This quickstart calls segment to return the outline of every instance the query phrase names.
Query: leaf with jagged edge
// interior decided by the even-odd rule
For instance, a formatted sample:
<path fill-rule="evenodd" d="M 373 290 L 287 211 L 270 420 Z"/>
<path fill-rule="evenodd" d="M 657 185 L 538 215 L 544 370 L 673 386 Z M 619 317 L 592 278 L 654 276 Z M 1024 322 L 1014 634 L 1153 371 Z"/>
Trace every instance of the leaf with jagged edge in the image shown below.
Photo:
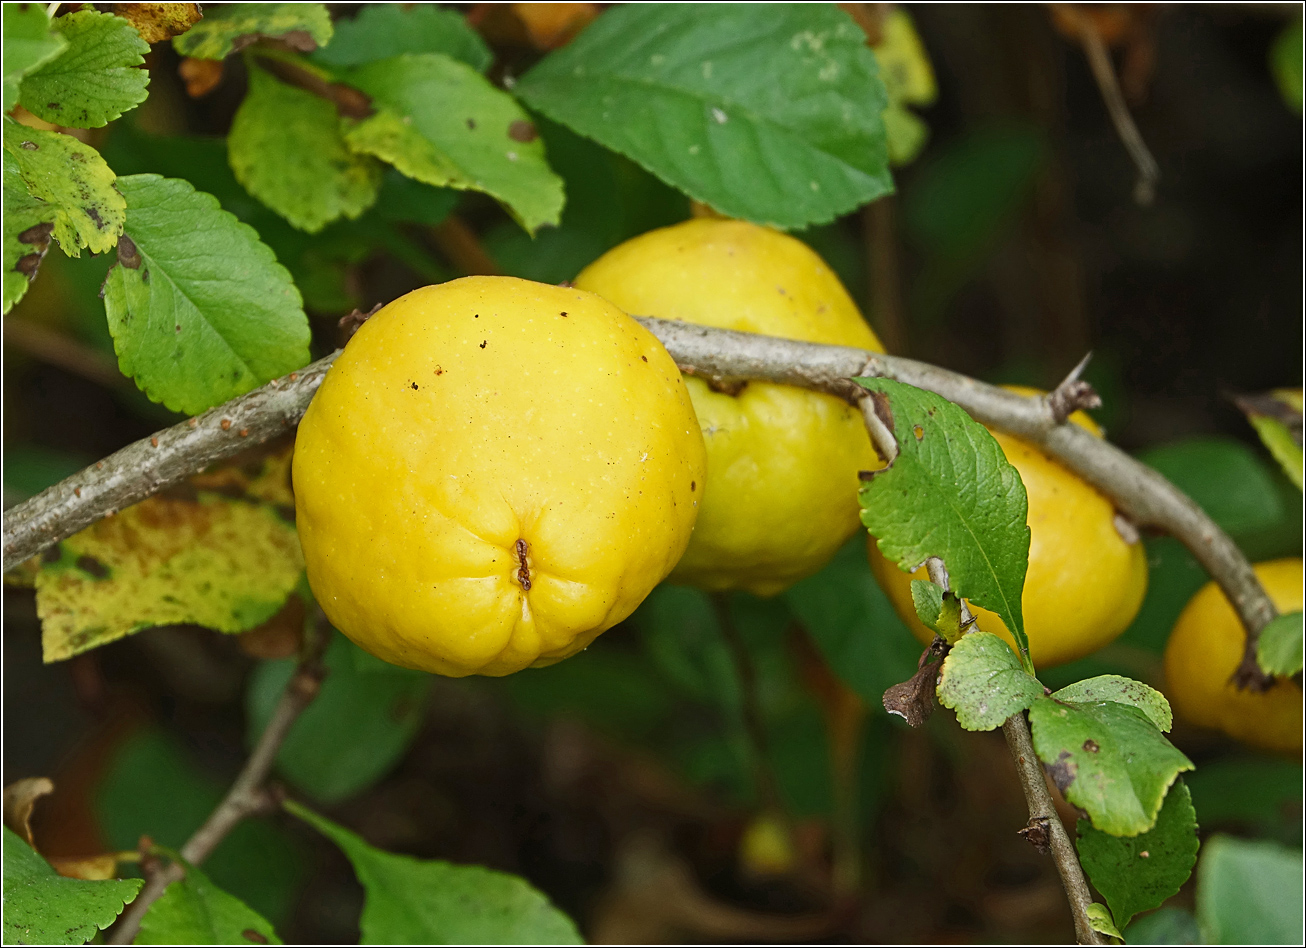
<path fill-rule="evenodd" d="M 1044 693 L 1043 686 L 1023 669 L 1018 659 L 1007 644 L 996 635 L 978 631 L 965 634 L 952 648 L 943 663 L 936 694 L 941 704 L 955 711 L 960 725 L 967 730 L 991 730 L 1001 725 L 1010 716 L 1026 709 Z"/>
<path fill-rule="evenodd" d="M 132 940 L 135 945 L 283 944 L 269 921 L 238 898 L 217 887 L 198 867 L 186 864 L 184 877 L 169 884 L 160 897 L 151 905 L 141 921 L 139 934 Z"/>
<path fill-rule="evenodd" d="M 225 3 L 206 5 L 202 19 L 187 31 L 173 39 L 174 48 L 180 55 L 200 59 L 221 59 L 264 38 L 277 39 L 297 50 L 307 52 L 328 44 L 334 31 L 329 12 L 323 3 Z"/>
<path fill-rule="evenodd" d="M 1257 646 L 1257 663 L 1266 674 L 1285 677 L 1296 675 L 1303 670 L 1303 612 L 1298 610 L 1275 617 L 1262 631 Z"/>
<path fill-rule="evenodd" d="M 142 103 L 148 96 L 149 72 L 140 68 L 150 47 L 128 21 L 112 14 L 84 10 L 56 18 L 53 26 L 68 42 L 58 56 L 28 73 L 20 84 L 20 101 L 26 109 L 44 120 L 64 127 L 91 128 L 101 127 Z"/>
<path fill-rule="evenodd" d="M 31 197 L 19 173 L 17 164 L 12 155 L 4 150 L 3 156 L 3 310 L 5 314 L 24 296 L 48 248 L 56 214 L 55 207 Z"/>
<path fill-rule="evenodd" d="M 53 235 L 66 255 L 78 257 L 83 246 L 93 253 L 103 253 L 115 247 L 126 217 L 126 201 L 115 185 L 115 175 L 95 149 L 68 135 L 22 126 L 6 118 L 2 121 L 4 149 L 13 158 L 20 176 L 30 196 L 49 205 L 53 211 Z"/>

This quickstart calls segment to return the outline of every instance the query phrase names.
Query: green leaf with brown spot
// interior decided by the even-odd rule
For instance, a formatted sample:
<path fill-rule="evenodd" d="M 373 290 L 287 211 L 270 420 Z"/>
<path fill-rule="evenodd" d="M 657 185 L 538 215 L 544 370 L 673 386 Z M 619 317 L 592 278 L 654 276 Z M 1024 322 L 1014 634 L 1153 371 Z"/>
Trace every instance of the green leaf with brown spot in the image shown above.
<path fill-rule="evenodd" d="M 968 730 L 991 730 L 1002 725 L 1007 718 L 1026 709 L 1043 694 L 1042 684 L 1022 668 L 1019 660 L 1005 641 L 990 633 L 975 631 L 962 636 L 944 660 L 936 692 L 940 703 L 956 712 L 959 725 Z"/>
<path fill-rule="evenodd" d="M 31 196 L 19 172 L 17 162 L 8 152 L 3 151 L 3 312 L 7 313 L 25 294 L 49 246 L 56 213 L 54 207 Z"/>
<path fill-rule="evenodd" d="M 142 919 L 139 933 L 133 941 L 135 945 L 283 944 L 270 922 L 235 896 L 219 888 L 197 867 L 187 864 L 184 878 L 171 883 Z"/>
<path fill-rule="evenodd" d="M 20 88 L 20 103 L 36 116 L 59 126 L 82 128 L 101 127 L 142 103 L 148 95 L 149 73 L 140 67 L 150 47 L 128 21 L 112 14 L 84 10 L 56 18 L 53 28 L 68 41 L 66 47 L 54 58 L 31 71 L 23 78 Z"/>
<path fill-rule="evenodd" d="M 183 34 L 172 39 L 174 47 L 180 55 L 201 59 L 221 59 L 264 38 L 278 39 L 300 52 L 309 52 L 328 43 L 334 32 L 330 16 L 323 3 L 225 3 L 205 5 L 203 18 Z"/>
<path fill-rule="evenodd" d="M 187 485 L 164 492 L 81 531 L 47 552 L 36 580 L 37 610 L 42 621 L 44 661 L 58 661 L 156 625 L 196 624 L 227 633 L 244 632 L 271 618 L 284 604 L 302 575 L 303 561 L 293 521 L 293 497 L 289 488 L 290 452 L 286 451 L 255 464 L 249 472 L 231 467 L 192 478 Z"/>
<path fill-rule="evenodd" d="M 1087 812 L 1095 828 L 1114 836 L 1135 836 L 1153 828 L 1166 793 L 1179 773 L 1193 769 L 1193 763 L 1164 737 L 1149 713 L 1134 705 L 1112 700 L 1065 700 L 1061 691 L 1047 697 L 1038 697 L 1028 709 L 1035 751 L 1067 801 Z"/>
<path fill-rule="evenodd" d="M 94 253 L 103 253 L 115 247 L 126 217 L 126 202 L 115 186 L 115 175 L 95 149 L 68 135 L 22 126 L 6 118 L 3 122 L 3 148 L 15 161 L 18 172 L 30 196 L 49 205 L 53 214 L 53 236 L 68 256 L 80 257 L 80 248 L 87 247 Z"/>

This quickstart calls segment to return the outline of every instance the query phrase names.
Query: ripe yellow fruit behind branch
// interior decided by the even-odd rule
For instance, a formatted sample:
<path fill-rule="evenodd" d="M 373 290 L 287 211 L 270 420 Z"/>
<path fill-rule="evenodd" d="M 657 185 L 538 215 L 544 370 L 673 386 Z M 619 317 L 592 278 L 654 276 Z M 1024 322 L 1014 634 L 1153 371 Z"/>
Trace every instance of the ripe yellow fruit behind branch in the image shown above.
<path fill-rule="evenodd" d="M 690 546 L 670 579 L 710 590 L 744 589 L 766 597 L 819 570 L 858 528 L 857 471 L 880 466 L 857 410 L 834 396 L 754 381 L 735 391 L 716 390 L 700 378 L 686 379 L 708 448 L 708 488 Z M 741 221 L 702 218 L 643 234 L 608 252 L 579 275 L 575 285 L 601 295 L 629 313 L 795 339 L 884 351 L 832 270 L 803 242 L 773 230 Z"/>
<path fill-rule="evenodd" d="M 1178 618 L 1168 641 L 1164 659 L 1166 683 L 1164 691 L 1177 715 L 1193 724 L 1221 730 L 1252 747 L 1299 756 L 1303 747 L 1302 734 L 1303 692 L 1299 683 L 1279 678 L 1265 694 L 1238 689 L 1229 681 L 1242 660 L 1246 638 L 1245 630 L 1223 592 L 1212 580 L 1194 595 Z M 1287 558 L 1255 564 L 1254 571 L 1277 608 L 1283 613 L 1303 608 L 1303 559 Z"/>
<path fill-rule="evenodd" d="M 1036 667 L 1045 668 L 1082 658 L 1112 641 L 1129 626 L 1141 606 L 1147 583 L 1146 555 L 1142 544 L 1135 535 L 1126 540 L 1115 524 L 1115 509 L 1109 500 L 1036 447 L 1011 435 L 992 431 L 1008 460 L 1018 471 L 1026 488 L 1031 542 L 1022 606 L 1031 659 Z M 910 589 L 912 579 L 929 580 L 924 567 L 909 575 L 883 557 L 872 536 L 868 545 L 872 571 L 904 622 L 924 645 L 935 635 L 916 616 Z M 999 616 L 985 609 L 972 607 L 979 629 L 1000 635 L 1015 649 L 1014 641 Z M 1084 412 L 1076 412 L 1070 419 L 1100 437 L 1100 430 Z M 1038 394 L 1036 389 L 1008 386 L 1022 395 Z"/>
<path fill-rule="evenodd" d="M 657 340 L 636 322 L 594 294 L 504 277 L 472 277 L 415 291 L 386 306 L 363 324 L 323 381 L 300 426 L 293 467 L 297 520 L 311 588 L 331 621 L 360 646 L 389 662 L 448 675 L 501 675 L 566 658 L 631 613 L 681 557 L 693 528 L 705 480 L 704 448 L 693 408 L 677 367 Z"/>

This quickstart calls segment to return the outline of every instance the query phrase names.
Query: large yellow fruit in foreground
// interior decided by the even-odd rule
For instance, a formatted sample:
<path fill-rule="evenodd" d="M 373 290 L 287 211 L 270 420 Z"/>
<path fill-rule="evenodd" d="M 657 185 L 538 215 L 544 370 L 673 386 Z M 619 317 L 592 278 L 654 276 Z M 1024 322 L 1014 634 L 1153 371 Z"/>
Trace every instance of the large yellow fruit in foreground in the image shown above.
<path fill-rule="evenodd" d="M 297 521 L 312 590 L 331 621 L 360 646 L 391 663 L 449 675 L 501 675 L 567 658 L 631 613 L 680 558 L 689 540 L 704 487 L 704 448 L 693 408 L 675 364 L 653 336 L 610 304 L 590 293 L 502 277 L 472 277 L 415 291 L 386 306 L 364 323 L 328 373 L 300 425 L 293 466 Z"/>
<path fill-rule="evenodd" d="M 708 487 L 690 546 L 671 579 L 710 590 L 745 589 L 766 597 L 819 570 L 859 526 L 857 471 L 880 466 L 857 410 L 836 397 L 785 386 L 752 381 L 737 392 L 716 391 L 700 378 L 686 379 L 708 449 Z M 883 350 L 833 271 L 802 241 L 754 224 L 720 219 L 698 219 L 638 236 L 607 253 L 580 274 L 575 285 L 601 295 L 629 313 L 802 340 Z"/>
<path fill-rule="evenodd" d="M 1108 499 L 1035 446 L 1005 433 L 992 432 L 1007 458 L 1018 471 L 1026 488 L 1031 544 L 1021 607 L 1035 667 L 1049 667 L 1084 657 L 1115 639 L 1129 626 L 1141 606 L 1147 583 L 1146 555 L 1141 541 L 1124 539 L 1114 524 L 1115 509 Z M 909 575 L 884 558 L 871 537 L 869 551 L 872 570 L 899 615 L 921 642 L 928 644 L 934 635 L 916 616 L 910 589 L 911 579 L 929 579 L 924 567 Z M 979 629 L 1001 635 L 1014 649 L 1014 641 L 997 615 L 983 608 L 973 608 Z M 1100 437 L 1100 431 L 1086 414 L 1077 411 L 1070 419 Z M 1036 389 L 1008 386 L 1022 395 L 1037 394 Z"/>
<path fill-rule="evenodd" d="M 1303 747 L 1302 734 L 1303 691 L 1291 680 L 1279 679 L 1267 693 L 1255 693 L 1237 689 L 1229 680 L 1241 662 L 1246 639 L 1244 630 L 1227 598 L 1214 582 L 1209 582 L 1190 600 L 1174 625 L 1165 653 L 1165 693 L 1179 717 L 1198 725 L 1219 729 L 1246 744 L 1269 751 L 1299 755 Z M 1253 569 L 1276 607 L 1282 612 L 1300 610 L 1303 604 L 1303 559 L 1288 558 L 1256 564 Z"/>

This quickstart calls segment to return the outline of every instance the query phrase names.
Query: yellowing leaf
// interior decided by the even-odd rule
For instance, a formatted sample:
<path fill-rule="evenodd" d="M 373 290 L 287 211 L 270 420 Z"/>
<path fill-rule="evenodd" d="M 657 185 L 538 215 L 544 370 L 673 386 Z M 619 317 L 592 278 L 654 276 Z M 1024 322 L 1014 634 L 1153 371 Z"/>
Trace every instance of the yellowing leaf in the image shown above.
<path fill-rule="evenodd" d="M 61 660 L 151 626 L 191 623 L 230 633 L 243 632 L 269 619 L 282 607 L 303 573 L 303 560 L 294 526 L 289 483 L 289 451 L 249 465 L 198 476 L 189 483 L 151 498 L 72 536 L 47 553 L 36 582 L 38 612 L 43 624 L 43 647 L 45 662 Z"/>

